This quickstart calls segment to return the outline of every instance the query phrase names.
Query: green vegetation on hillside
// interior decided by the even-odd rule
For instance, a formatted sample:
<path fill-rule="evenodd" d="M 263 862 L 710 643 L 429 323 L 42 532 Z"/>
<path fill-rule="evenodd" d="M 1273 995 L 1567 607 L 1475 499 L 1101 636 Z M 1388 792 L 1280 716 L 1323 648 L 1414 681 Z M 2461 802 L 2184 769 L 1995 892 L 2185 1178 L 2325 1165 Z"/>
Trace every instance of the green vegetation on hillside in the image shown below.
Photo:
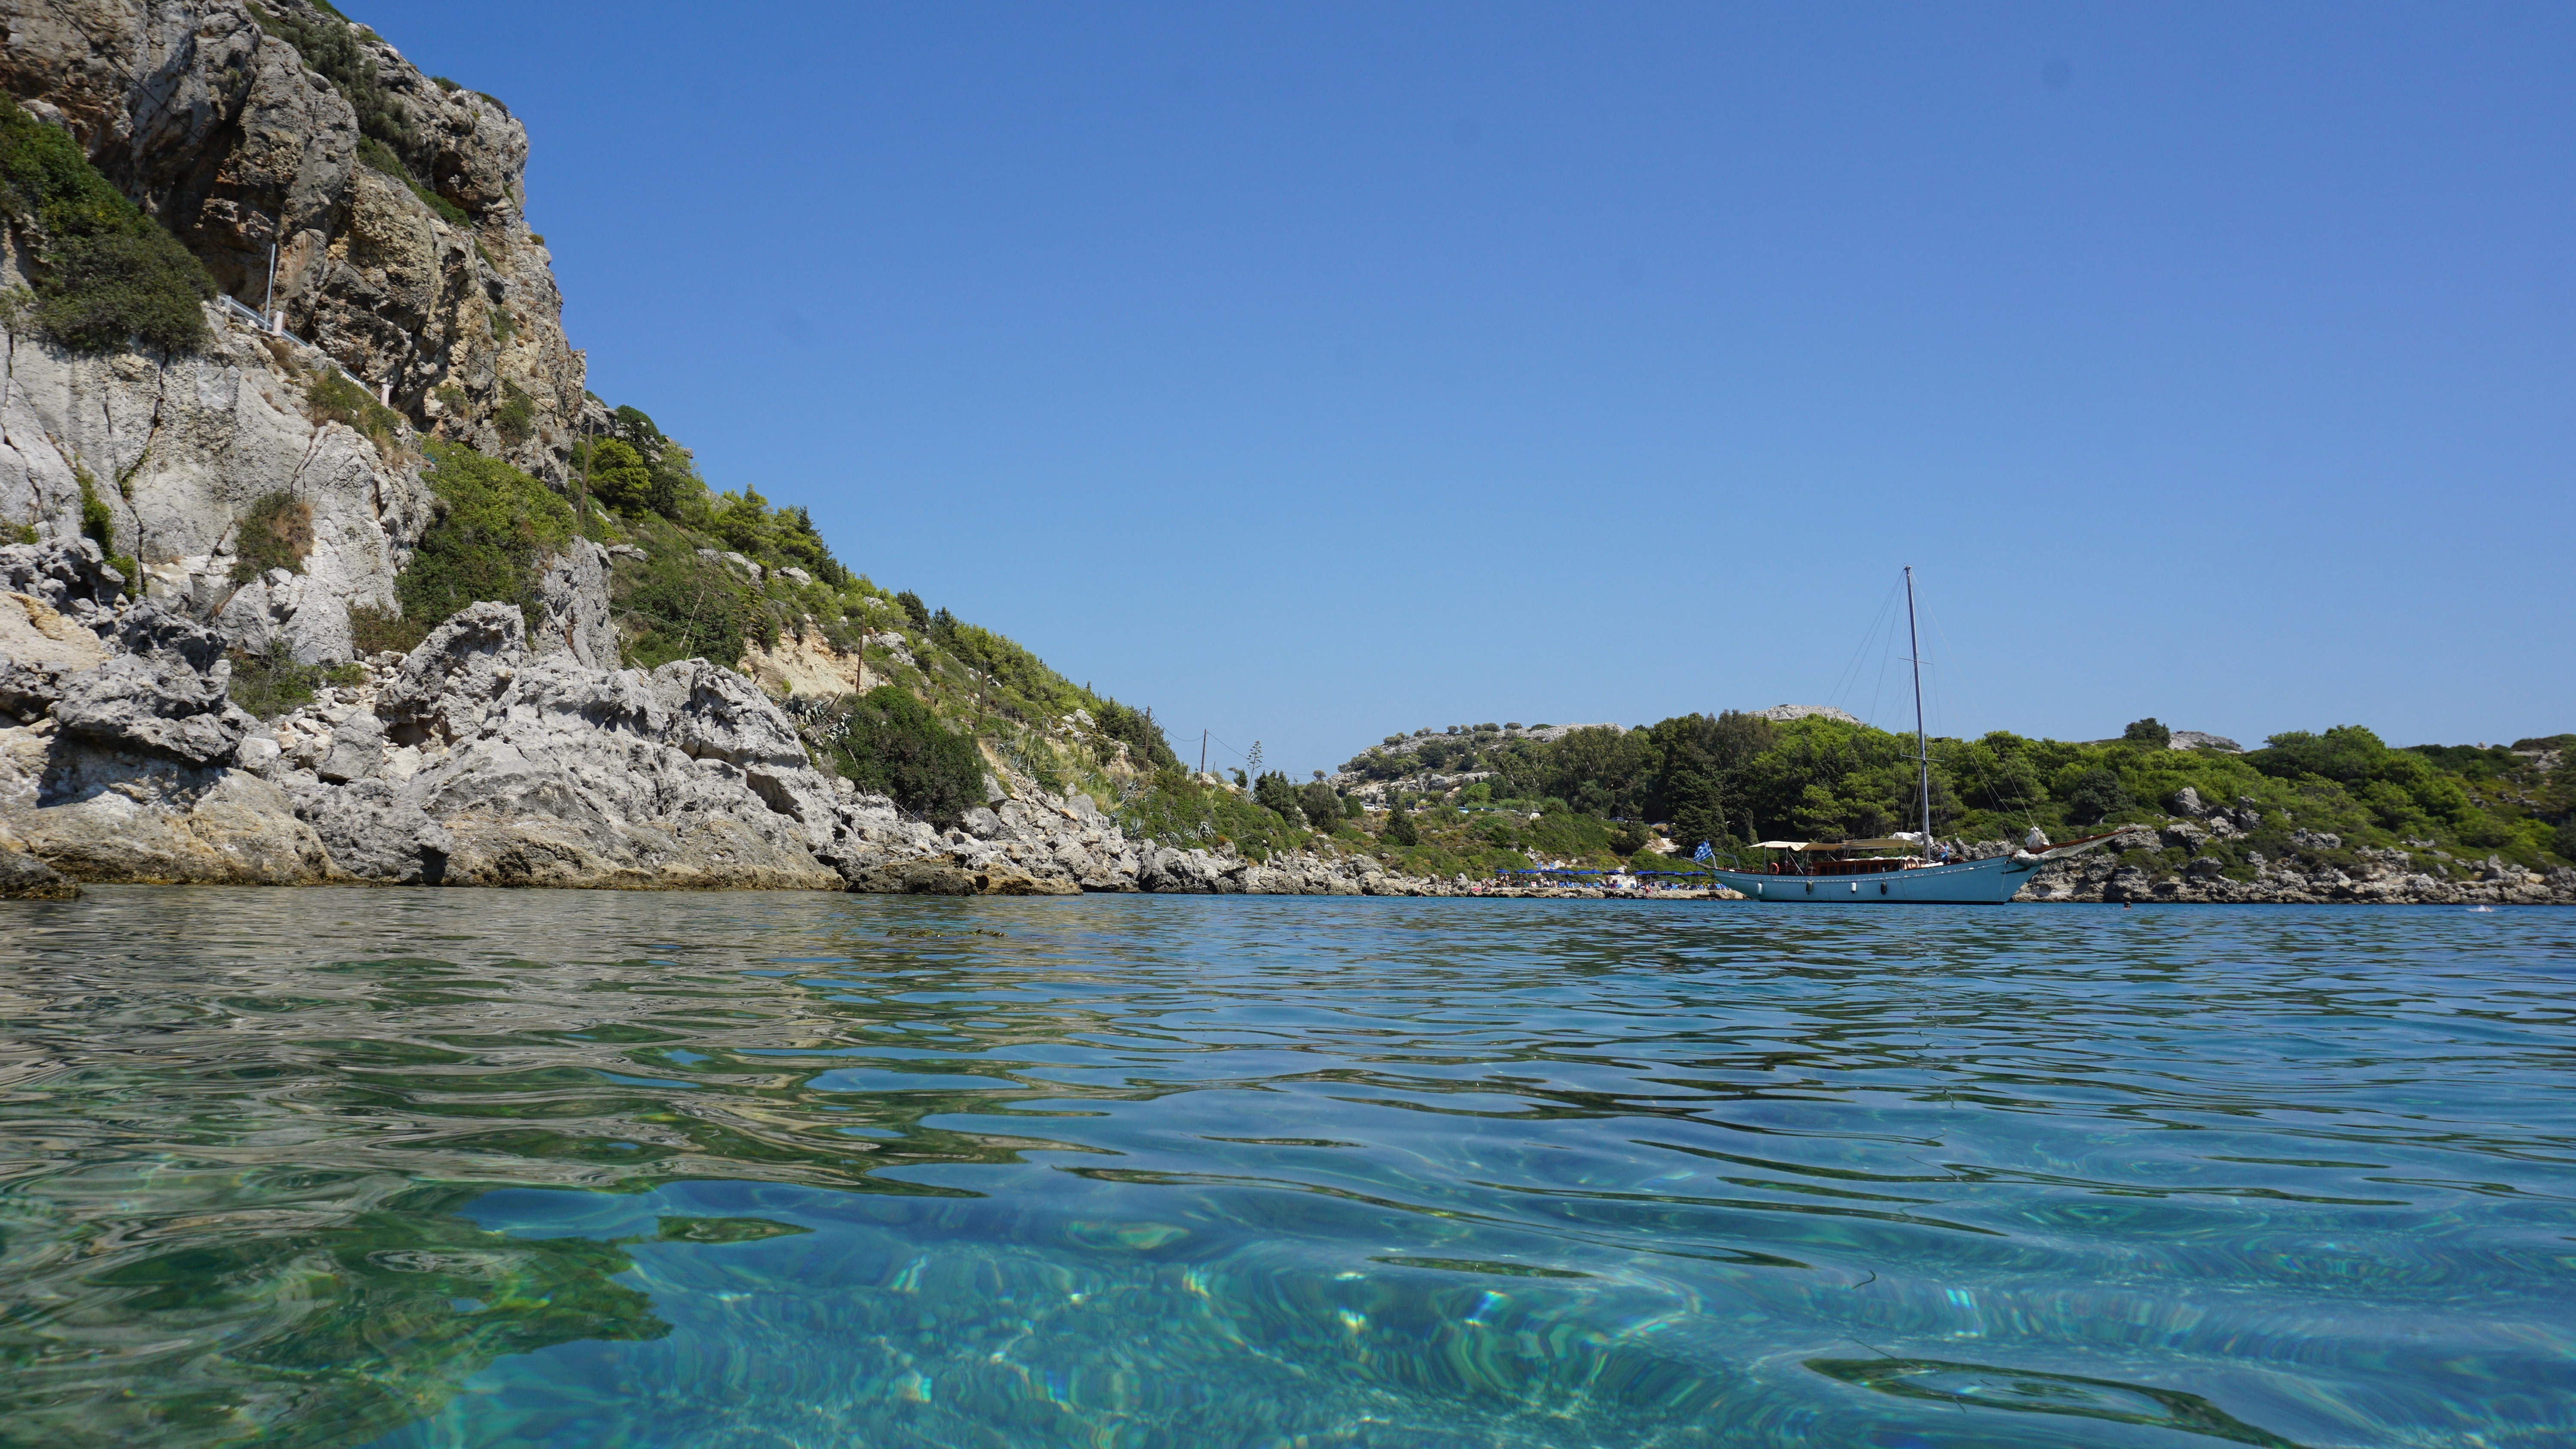
<path fill-rule="evenodd" d="M 1176 758 L 1150 716 L 1072 684 L 1014 641 L 911 599 L 910 605 L 839 564 L 803 508 L 774 507 L 754 489 L 716 492 L 703 483 L 687 451 L 635 408 L 615 409 L 610 434 L 576 447 L 568 490 L 585 508 L 516 469 L 447 440 L 427 444 L 441 512 L 397 582 L 402 618 L 352 614 L 363 647 L 404 648 L 438 620 L 475 599 L 503 599 L 529 606 L 539 568 L 578 531 L 616 547 L 610 586 L 626 663 L 647 668 L 690 657 L 759 670 L 748 651 L 806 650 L 795 671 L 810 679 L 820 649 L 847 694 L 864 659 L 871 686 L 894 685 L 919 705 L 919 715 L 892 709 L 879 689 L 864 703 L 843 700 L 848 738 L 830 745 L 847 774 L 892 793 L 924 818 L 947 819 L 979 800 L 987 758 L 1050 788 L 1081 788 L 1112 802 L 1150 771 L 1177 767 Z"/>
<path fill-rule="evenodd" d="M 349 426 L 373 440 L 381 454 L 391 458 L 403 424 L 401 416 L 382 404 L 345 373 L 333 366 L 318 366 L 308 376 L 304 394 L 307 414 L 315 423 L 336 422 Z M 296 366 L 290 354 L 281 361 L 290 367 Z"/>
<path fill-rule="evenodd" d="M 2113 741 L 2082 743 L 2030 739 L 2006 732 L 1930 742 L 1932 826 L 1943 837 L 2017 840 L 2034 825 L 2058 839 L 2190 814 L 2190 803 L 2229 815 L 2210 839 L 2153 855 L 2132 850 L 2122 860 L 2167 875 L 2191 863 L 2249 878 L 2259 858 L 2339 863 L 2361 848 L 2401 849 L 2435 872 L 2444 860 L 2495 854 L 2531 867 L 2576 860 L 2576 734 L 2525 740 L 2512 747 L 2390 747 L 2361 726 L 2281 734 L 2251 753 L 2169 749 L 2169 729 L 2145 719 Z M 1585 729 L 1544 744 L 1476 726 L 1417 741 L 1394 735 L 1344 766 L 1363 780 L 1418 780 L 1422 771 L 1482 777 L 1432 796 L 1396 795 L 1408 823 L 1444 867 L 1472 869 L 1508 852 L 1605 864 L 1634 855 L 1652 821 L 1684 856 L 1701 841 L 1730 854 L 1761 838 L 1872 838 L 1915 826 L 1921 806 L 1911 737 L 1814 716 L 1782 723 L 1733 712 L 1672 718 L 1644 730 Z"/>
<path fill-rule="evenodd" d="M 233 703 L 262 720 L 270 720 L 312 701 L 322 686 L 344 686 L 363 682 L 364 668 L 352 663 L 304 665 L 294 661 L 283 640 L 276 640 L 263 652 L 234 649 L 228 652 L 231 668 L 227 692 Z"/>
<path fill-rule="evenodd" d="M 437 515 L 395 583 L 404 619 L 424 630 L 473 602 L 489 600 L 515 603 L 534 625 L 536 586 L 544 562 L 573 538 L 573 517 L 569 504 L 541 482 L 510 465 L 454 443 L 432 439 L 424 445 L 433 466 L 424 476 L 437 500 Z"/>
<path fill-rule="evenodd" d="M 35 290 L 4 299 L 10 327 L 30 324 L 66 347 L 89 352 L 115 351 L 136 344 L 170 353 L 197 352 L 209 339 L 201 305 L 214 299 L 218 290 L 200 262 L 177 240 L 99 174 L 69 134 L 39 121 L 6 97 L 0 97 L 0 205 L 36 260 Z"/>
<path fill-rule="evenodd" d="M 325 0 L 312 6 L 313 14 L 300 14 L 290 6 L 248 6 L 255 23 L 268 34 L 294 46 L 308 68 L 324 77 L 351 105 L 364 138 L 407 149 L 416 144 L 416 136 L 401 103 L 384 88 L 371 60 L 364 54 L 351 23 Z"/>
<path fill-rule="evenodd" d="M 953 825 L 964 812 L 983 802 L 984 762 L 972 739 L 943 725 L 928 707 L 905 690 L 890 685 L 837 701 L 806 727 L 807 737 L 821 741 L 827 762 L 863 789 L 891 797 L 900 807 L 937 825 Z"/>

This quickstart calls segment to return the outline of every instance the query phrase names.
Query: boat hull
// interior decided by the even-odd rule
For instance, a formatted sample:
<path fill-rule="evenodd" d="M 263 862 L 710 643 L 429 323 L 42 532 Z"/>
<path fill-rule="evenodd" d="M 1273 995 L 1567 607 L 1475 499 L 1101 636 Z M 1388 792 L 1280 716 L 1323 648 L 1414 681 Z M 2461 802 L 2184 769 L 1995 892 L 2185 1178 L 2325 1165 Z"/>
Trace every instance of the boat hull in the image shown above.
<path fill-rule="evenodd" d="M 1719 869 L 1713 871 L 1719 882 L 1758 902 L 1857 905 L 1928 903 L 1959 904 L 1997 904 L 2007 902 L 2031 877 L 2042 862 L 2029 858 L 1999 857 L 1945 865 L 1861 875 L 1775 875 Z"/>

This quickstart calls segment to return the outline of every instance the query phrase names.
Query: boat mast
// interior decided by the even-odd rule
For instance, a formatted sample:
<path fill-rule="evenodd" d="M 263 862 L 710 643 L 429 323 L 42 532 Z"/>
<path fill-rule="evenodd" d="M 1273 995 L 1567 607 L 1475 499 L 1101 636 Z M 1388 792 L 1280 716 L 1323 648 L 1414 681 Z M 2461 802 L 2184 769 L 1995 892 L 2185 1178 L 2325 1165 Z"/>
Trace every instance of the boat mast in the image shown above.
<path fill-rule="evenodd" d="M 1919 636 L 1917 632 L 1913 582 L 1910 565 L 1904 568 L 1908 610 L 1909 650 L 1913 667 L 1913 683 L 1917 720 L 1918 767 L 1918 796 L 1920 807 L 1923 851 L 1927 865 L 1932 860 L 1932 842 L 1927 750 L 1925 740 L 1920 671 Z"/>

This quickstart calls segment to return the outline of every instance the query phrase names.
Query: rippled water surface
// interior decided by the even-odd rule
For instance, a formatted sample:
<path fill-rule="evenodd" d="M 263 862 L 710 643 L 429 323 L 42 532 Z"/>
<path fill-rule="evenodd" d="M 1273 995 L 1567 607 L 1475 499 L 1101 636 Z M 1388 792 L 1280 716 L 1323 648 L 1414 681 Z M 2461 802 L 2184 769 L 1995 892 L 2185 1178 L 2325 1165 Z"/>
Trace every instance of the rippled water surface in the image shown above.
<path fill-rule="evenodd" d="M 832 896 L 105 889 L 72 906 L 0 905 L 0 1444 L 550 1446 L 1812 1445 L 1816 1446 L 2565 1445 L 2576 1438 L 2576 913 L 2551 910 L 1919 908 L 1840 912 L 1750 905 L 1220 898 L 938 901 Z"/>

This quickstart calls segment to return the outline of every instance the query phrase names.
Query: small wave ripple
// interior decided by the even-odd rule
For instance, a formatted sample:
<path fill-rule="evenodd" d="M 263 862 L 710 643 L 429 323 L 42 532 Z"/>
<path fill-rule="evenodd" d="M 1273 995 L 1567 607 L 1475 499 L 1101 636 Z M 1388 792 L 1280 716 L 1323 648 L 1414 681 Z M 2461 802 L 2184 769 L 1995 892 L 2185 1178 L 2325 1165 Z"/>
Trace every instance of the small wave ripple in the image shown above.
<path fill-rule="evenodd" d="M 0 1444 L 337 1446 L 1204 1445 L 2534 1445 L 2576 1436 L 2576 915 L 2377 909 L 2005 909 L 1835 914 L 1689 903 L 1093 898 L 1063 901 L 107 888 L 74 905 L 0 908 Z"/>

